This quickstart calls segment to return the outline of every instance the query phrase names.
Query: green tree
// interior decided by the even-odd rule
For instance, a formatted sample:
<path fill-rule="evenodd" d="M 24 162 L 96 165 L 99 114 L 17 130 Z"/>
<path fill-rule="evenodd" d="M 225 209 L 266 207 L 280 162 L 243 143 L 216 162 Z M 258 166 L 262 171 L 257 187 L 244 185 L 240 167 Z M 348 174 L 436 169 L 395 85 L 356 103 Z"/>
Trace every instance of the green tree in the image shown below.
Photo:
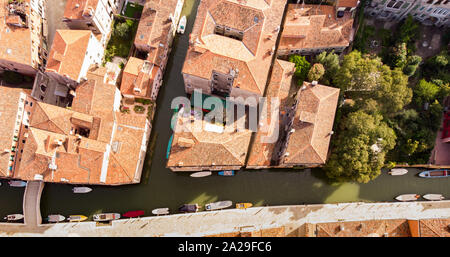
<path fill-rule="evenodd" d="M 311 81 L 319 81 L 325 73 L 325 70 L 323 65 L 319 63 L 315 63 L 311 68 L 309 71 L 308 76 L 308 80 Z"/>
<path fill-rule="evenodd" d="M 325 73 L 320 81 L 322 84 L 331 85 L 333 84 L 333 80 L 335 77 L 340 67 L 340 65 L 339 56 L 332 51 L 333 52 L 328 52 L 324 51 L 317 55 L 314 61 L 315 63 L 319 63 L 322 64 L 325 70 Z"/>
<path fill-rule="evenodd" d="M 374 91 L 375 99 L 380 103 L 381 107 L 381 111 L 386 114 L 389 114 L 397 112 L 403 109 L 407 105 L 411 102 L 413 94 L 412 90 L 408 86 L 408 78 L 400 69 L 396 69 L 392 70 L 388 69 L 383 72 L 382 77 L 383 78 L 380 82 L 378 90 Z"/>
<path fill-rule="evenodd" d="M 382 78 L 382 73 L 390 68 L 384 65 L 383 65 L 380 59 L 372 57 L 367 56 L 363 56 L 359 51 L 353 51 L 345 56 L 343 60 L 342 64 L 336 76 L 335 81 L 336 85 L 344 91 L 353 90 L 359 91 L 374 90 L 377 88 L 379 83 Z"/>
<path fill-rule="evenodd" d="M 375 178 L 379 175 L 384 164 L 386 153 L 395 146 L 396 135 L 392 129 L 383 121 L 381 115 L 371 115 L 362 111 L 358 111 L 349 114 L 347 118 L 342 123 L 343 129 L 336 140 L 329 160 L 325 166 L 326 173 L 328 177 L 340 181 L 355 181 L 361 183 L 366 183 Z"/>
<path fill-rule="evenodd" d="M 391 67 L 395 67 L 403 69 L 406 66 L 407 62 L 407 48 L 406 43 L 400 43 L 393 47 L 392 46 L 391 55 Z"/>
<path fill-rule="evenodd" d="M 408 52 L 414 52 L 415 50 L 414 43 L 416 38 L 418 38 L 419 34 L 419 25 L 417 21 L 415 21 L 411 15 L 408 15 L 408 16 L 405 20 L 400 27 L 398 31 L 398 38 L 397 43 L 406 43 L 408 50 Z"/>
<path fill-rule="evenodd" d="M 126 38 L 130 30 L 130 26 L 125 22 L 124 23 L 120 23 L 116 25 L 114 32 L 114 36 L 116 36 L 122 38 Z"/>
<path fill-rule="evenodd" d="M 311 67 L 311 64 L 306 60 L 304 56 L 295 55 L 291 55 L 289 58 L 289 61 L 295 63 L 295 67 L 296 71 L 295 70 L 295 75 L 299 80 L 299 85 L 303 83 L 303 82 L 306 78 L 309 71 Z"/>
<path fill-rule="evenodd" d="M 431 82 L 427 82 L 425 79 L 421 79 L 414 89 L 414 92 L 416 96 L 416 103 L 420 106 L 424 104 L 424 102 L 429 102 L 435 99 L 440 90 L 440 87 Z"/>
<path fill-rule="evenodd" d="M 407 61 L 406 65 L 403 69 L 404 74 L 408 76 L 411 76 L 415 74 L 418 67 L 422 61 L 422 58 L 419 56 L 417 55 L 407 56 Z"/>

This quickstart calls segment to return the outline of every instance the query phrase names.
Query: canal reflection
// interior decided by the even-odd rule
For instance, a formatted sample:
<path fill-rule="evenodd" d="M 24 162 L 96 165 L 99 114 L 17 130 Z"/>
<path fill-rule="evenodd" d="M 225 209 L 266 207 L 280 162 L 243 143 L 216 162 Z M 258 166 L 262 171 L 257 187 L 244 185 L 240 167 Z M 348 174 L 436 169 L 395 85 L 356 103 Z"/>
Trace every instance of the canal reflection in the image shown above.
<path fill-rule="evenodd" d="M 255 206 L 307 204 L 365 201 L 392 201 L 395 196 L 406 193 L 417 193 L 422 195 L 428 193 L 440 193 L 450 198 L 450 179 L 422 179 L 417 177 L 418 170 L 410 169 L 409 173 L 403 176 L 393 177 L 384 173 L 374 180 L 366 184 L 347 183 L 333 184 L 326 180 L 323 171 L 319 169 L 305 171 L 280 169 L 239 171 L 235 177 L 223 177 L 216 175 L 203 178 L 192 178 L 186 173 L 174 173 L 166 168 L 166 147 L 171 135 L 170 122 L 172 112 L 170 105 L 173 98 L 185 95 L 181 72 L 188 45 L 188 37 L 193 25 L 198 1 L 187 0 L 182 13 L 189 15 L 186 34 L 176 37 L 164 80 L 164 84 L 158 97 L 154 126 L 149 147 L 154 146 L 153 157 L 148 150 L 141 184 L 116 187 L 93 186 L 93 192 L 86 194 L 72 194 L 72 185 L 46 184 L 41 201 L 42 216 L 45 217 L 50 214 L 61 214 L 65 216 L 76 214 L 89 215 L 92 220 L 92 214 L 102 212 L 115 212 L 122 213 L 133 210 L 144 210 L 148 216 L 153 208 L 168 207 L 173 211 L 185 203 L 197 203 L 202 206 L 209 202 L 219 200 L 231 200 L 235 202 L 252 202 Z M 11 188 L 2 180 L 0 204 L 2 215 L 22 212 L 23 188 Z"/>

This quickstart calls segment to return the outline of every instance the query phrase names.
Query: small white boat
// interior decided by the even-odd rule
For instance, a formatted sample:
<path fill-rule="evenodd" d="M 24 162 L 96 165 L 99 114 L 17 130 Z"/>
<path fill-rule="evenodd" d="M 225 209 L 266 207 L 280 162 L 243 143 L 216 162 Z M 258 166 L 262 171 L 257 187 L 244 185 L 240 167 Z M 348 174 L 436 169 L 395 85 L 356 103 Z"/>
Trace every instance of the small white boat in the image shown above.
<path fill-rule="evenodd" d="M 186 16 L 183 16 L 180 20 L 178 25 L 177 32 L 177 33 L 184 34 L 186 26 L 187 20 Z"/>
<path fill-rule="evenodd" d="M 74 187 L 73 189 L 73 193 L 88 193 L 92 191 L 92 189 L 88 187 Z"/>
<path fill-rule="evenodd" d="M 205 205 L 205 209 L 208 210 L 217 210 L 227 208 L 231 206 L 232 206 L 232 201 L 221 201 L 217 202 L 211 203 Z"/>
<path fill-rule="evenodd" d="M 407 169 L 395 168 L 397 169 L 391 169 L 391 171 L 389 173 L 390 175 L 395 176 L 403 175 L 409 172 L 408 171 Z"/>
<path fill-rule="evenodd" d="M 25 187 L 27 184 L 27 182 L 18 180 L 13 180 L 15 181 L 9 181 L 8 184 L 12 187 Z"/>
<path fill-rule="evenodd" d="M 11 215 L 6 215 L 8 216 L 4 217 L 5 220 L 10 221 L 15 221 L 20 220 L 24 218 L 23 214 L 9 214 Z"/>
<path fill-rule="evenodd" d="M 60 222 L 65 220 L 65 217 L 61 215 L 49 215 L 48 218 L 48 222 Z"/>
<path fill-rule="evenodd" d="M 443 194 L 427 194 L 423 196 L 424 199 L 432 201 L 439 201 L 444 199 L 446 198 L 441 195 Z"/>
<path fill-rule="evenodd" d="M 84 221 L 88 219 L 86 216 L 82 215 L 70 215 L 68 219 L 66 219 L 70 222 L 80 222 Z"/>
<path fill-rule="evenodd" d="M 402 194 L 404 195 L 397 196 L 395 199 L 399 201 L 416 201 L 419 197 L 420 199 L 420 195 L 414 194 Z"/>
<path fill-rule="evenodd" d="M 209 171 L 205 171 L 203 172 L 196 172 L 191 174 L 190 176 L 192 177 L 196 177 L 196 178 L 209 176 L 213 173 Z"/>
<path fill-rule="evenodd" d="M 117 213 L 105 213 L 101 214 L 97 214 L 93 215 L 94 222 L 95 221 L 109 221 L 113 220 L 120 219 L 121 215 Z"/>
<path fill-rule="evenodd" d="M 164 215 L 169 214 L 169 208 L 158 208 L 153 210 L 152 209 L 152 214 L 157 215 Z"/>

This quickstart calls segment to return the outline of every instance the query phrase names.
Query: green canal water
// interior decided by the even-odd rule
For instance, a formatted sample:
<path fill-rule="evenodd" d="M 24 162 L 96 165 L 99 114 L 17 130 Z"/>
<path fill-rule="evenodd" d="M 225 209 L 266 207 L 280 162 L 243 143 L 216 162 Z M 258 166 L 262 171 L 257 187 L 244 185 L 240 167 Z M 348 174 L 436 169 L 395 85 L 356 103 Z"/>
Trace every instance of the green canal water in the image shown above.
<path fill-rule="evenodd" d="M 102 212 L 115 212 L 122 213 L 132 210 L 144 210 L 148 216 L 153 208 L 167 207 L 174 211 L 183 203 L 197 203 L 201 205 L 215 200 L 231 200 L 235 202 L 252 202 L 255 206 L 309 204 L 329 203 L 363 201 L 374 202 L 392 201 L 395 196 L 406 193 L 417 193 L 422 195 L 428 193 L 440 193 L 450 198 L 450 179 L 422 179 L 417 176 L 419 170 L 411 169 L 407 175 L 394 177 L 384 174 L 367 184 L 346 183 L 340 184 L 331 184 L 327 182 L 322 171 L 318 169 L 310 171 L 292 170 L 259 170 L 240 171 L 233 177 L 223 177 L 216 175 L 203 178 L 192 178 L 186 173 L 174 173 L 165 167 L 167 145 L 172 132 L 170 128 L 170 121 L 172 114 L 170 107 L 172 98 L 185 95 L 181 71 L 188 45 L 188 36 L 192 29 L 198 1 L 187 0 L 183 12 L 188 18 L 186 33 L 176 37 L 164 80 L 164 85 L 160 92 L 149 148 L 155 147 L 153 156 L 147 156 L 140 184 L 115 187 L 92 186 L 93 190 L 90 194 L 72 194 L 72 186 L 59 184 L 46 184 L 41 198 L 41 210 L 43 218 L 50 214 L 61 214 L 65 216 L 76 214 L 90 215 Z M 22 213 L 22 205 L 24 188 L 10 188 L 5 181 L 1 182 L 0 215 L 15 213 Z"/>

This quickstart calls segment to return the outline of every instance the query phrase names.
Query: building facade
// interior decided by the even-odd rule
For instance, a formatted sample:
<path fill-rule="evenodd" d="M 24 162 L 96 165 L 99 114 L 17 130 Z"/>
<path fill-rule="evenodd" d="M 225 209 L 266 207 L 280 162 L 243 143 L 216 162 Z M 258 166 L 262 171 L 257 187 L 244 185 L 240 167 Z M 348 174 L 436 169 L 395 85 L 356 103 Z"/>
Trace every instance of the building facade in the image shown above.
<path fill-rule="evenodd" d="M 20 1 L 16 0 L 0 0 L 0 70 L 7 70 L 16 72 L 33 77 L 38 70 L 43 70 L 46 64 L 47 58 L 46 39 L 43 35 L 43 20 L 45 8 L 45 0 L 24 0 Z"/>
<path fill-rule="evenodd" d="M 439 27 L 450 27 L 450 0 L 372 0 L 370 4 L 365 8 L 364 12 L 381 20 L 396 21 L 400 21 L 404 19 L 409 15 L 411 15 L 417 20 L 426 25 L 433 25 Z"/>
<path fill-rule="evenodd" d="M 101 42 L 105 47 L 112 28 L 112 23 L 114 16 L 118 11 L 119 5 L 121 5 L 121 1 L 109 0 L 70 0 L 66 3 L 66 7 L 64 13 L 63 20 L 70 29 L 79 30 L 92 30 L 93 34 L 102 34 Z"/>

